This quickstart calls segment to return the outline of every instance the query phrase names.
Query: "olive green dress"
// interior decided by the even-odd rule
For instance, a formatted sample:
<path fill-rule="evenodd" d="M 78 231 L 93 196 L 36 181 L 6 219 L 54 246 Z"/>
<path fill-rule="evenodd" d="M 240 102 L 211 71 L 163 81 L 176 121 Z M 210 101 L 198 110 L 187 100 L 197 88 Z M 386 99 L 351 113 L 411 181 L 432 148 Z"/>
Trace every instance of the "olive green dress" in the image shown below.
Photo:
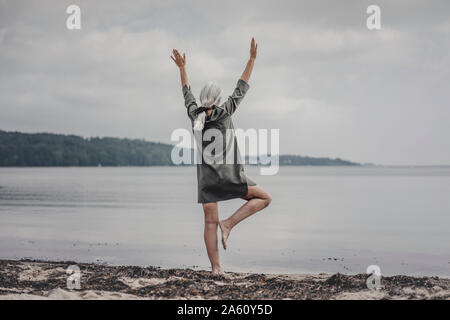
<path fill-rule="evenodd" d="M 200 155 L 201 163 L 197 163 L 198 203 L 206 203 L 244 197 L 248 191 L 248 186 L 253 186 L 257 184 L 245 175 L 243 165 L 237 161 L 240 157 L 233 125 L 231 117 L 248 90 L 250 86 L 245 81 L 239 79 L 233 93 L 224 103 L 219 106 L 213 106 L 213 110 L 210 115 L 206 117 L 202 134 L 209 129 L 215 129 L 219 130 L 223 138 L 223 163 L 208 163 L 204 160 L 203 155 Z M 191 91 L 191 88 L 186 85 L 182 88 L 188 115 L 192 125 L 196 116 L 195 111 L 198 107 L 196 100 Z M 207 139 L 202 139 L 201 143 L 204 149 L 215 140 L 210 138 L 211 141 L 204 141 Z M 227 151 L 231 152 L 230 147 L 233 147 L 233 153 L 229 154 L 234 156 L 234 161 L 227 161 Z M 227 140 L 233 142 L 227 144 Z"/>

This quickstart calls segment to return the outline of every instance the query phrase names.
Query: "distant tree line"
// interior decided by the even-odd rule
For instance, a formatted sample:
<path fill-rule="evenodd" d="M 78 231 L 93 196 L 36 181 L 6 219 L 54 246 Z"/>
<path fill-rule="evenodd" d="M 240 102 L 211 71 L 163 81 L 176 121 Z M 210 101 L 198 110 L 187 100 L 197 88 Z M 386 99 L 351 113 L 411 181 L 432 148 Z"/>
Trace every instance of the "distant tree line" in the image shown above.
<path fill-rule="evenodd" d="M 45 133 L 32 133 L 8 132 L 0 130 L 0 166 L 120 166 L 169 166 L 173 165 L 171 158 L 172 145 L 168 144 L 151 142 L 137 139 L 103 138 L 96 137 L 86 138 L 74 135 L 68 135 Z M 338 159 L 304 157 L 296 155 L 280 155 L 280 165 L 359 165 L 352 162 Z"/>
<path fill-rule="evenodd" d="M 149 142 L 142 140 L 136 140 L 113 138 L 84 138 L 79 136 L 44 133 L 29 134 L 25 133 L 0 131 L 0 166 L 123 166 L 173 165 L 170 157 L 173 146 L 168 144 Z"/>
<path fill-rule="evenodd" d="M 352 166 L 359 165 L 361 164 L 349 161 L 338 158 L 333 159 L 324 157 L 319 158 L 295 155 L 280 155 L 279 164 L 282 165 L 305 166 L 309 165 L 314 166 Z"/>

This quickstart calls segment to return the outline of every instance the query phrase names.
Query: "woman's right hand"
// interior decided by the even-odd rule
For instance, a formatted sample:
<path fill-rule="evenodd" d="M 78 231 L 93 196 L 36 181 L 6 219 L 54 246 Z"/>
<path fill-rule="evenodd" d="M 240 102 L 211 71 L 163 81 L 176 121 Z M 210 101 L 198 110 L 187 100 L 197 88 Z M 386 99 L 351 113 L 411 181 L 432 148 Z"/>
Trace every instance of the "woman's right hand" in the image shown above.
<path fill-rule="evenodd" d="M 250 58 L 254 60 L 255 59 L 256 59 L 257 54 L 257 50 L 258 46 L 255 41 L 253 37 L 252 36 L 250 51 Z"/>
<path fill-rule="evenodd" d="M 182 57 L 179 52 L 175 49 L 173 49 L 173 56 L 170 56 L 172 59 L 176 64 L 179 68 L 181 68 L 185 67 L 186 63 L 186 56 L 184 52 Z"/>

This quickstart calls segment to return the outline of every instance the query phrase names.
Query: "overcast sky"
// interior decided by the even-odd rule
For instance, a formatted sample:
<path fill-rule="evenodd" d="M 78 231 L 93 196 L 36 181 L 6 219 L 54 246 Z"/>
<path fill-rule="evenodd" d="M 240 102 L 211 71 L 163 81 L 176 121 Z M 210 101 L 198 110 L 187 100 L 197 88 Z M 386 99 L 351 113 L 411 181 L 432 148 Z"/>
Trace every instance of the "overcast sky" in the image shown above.
<path fill-rule="evenodd" d="M 173 47 L 186 52 L 188 75 L 196 97 L 205 81 L 214 80 L 222 86 L 225 100 L 232 91 L 246 64 L 250 40 L 253 35 L 259 44 L 258 56 L 247 95 L 234 116 L 235 128 L 280 128 L 280 152 L 313 156 L 339 157 L 355 161 L 383 164 L 450 164 L 450 1 L 405 0 L 373 1 L 165 1 L 11 1 L 0 0 L 0 129 L 9 131 L 65 133 L 86 136 L 109 136 L 147 139 L 153 141 L 169 142 L 172 131 L 177 128 L 191 128 L 184 109 L 178 70 L 169 56 Z M 66 25 L 66 7 L 74 3 L 81 7 L 82 30 L 67 30 Z M 366 26 L 366 9 L 371 3 L 381 6 L 381 30 L 368 30 Z"/>

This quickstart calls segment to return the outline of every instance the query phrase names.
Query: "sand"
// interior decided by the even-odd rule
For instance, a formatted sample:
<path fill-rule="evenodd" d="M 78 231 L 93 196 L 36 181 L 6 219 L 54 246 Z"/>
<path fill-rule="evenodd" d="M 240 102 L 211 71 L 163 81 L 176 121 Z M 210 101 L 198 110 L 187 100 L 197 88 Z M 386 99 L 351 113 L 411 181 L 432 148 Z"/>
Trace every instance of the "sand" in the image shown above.
<path fill-rule="evenodd" d="M 450 279 L 434 277 L 413 277 L 401 275 L 381 278 L 381 287 L 376 290 L 368 289 L 366 283 L 368 275 L 319 274 L 297 275 L 269 274 L 227 273 L 226 277 L 214 276 L 208 271 L 197 271 L 189 269 L 163 269 L 158 267 L 112 266 L 71 262 L 59 262 L 28 260 L 0 260 L 0 299 L 154 299 L 331 299 L 335 300 L 348 299 L 450 299 Z M 67 268 L 72 265 L 77 265 L 81 270 L 80 289 L 67 289 Z"/>

